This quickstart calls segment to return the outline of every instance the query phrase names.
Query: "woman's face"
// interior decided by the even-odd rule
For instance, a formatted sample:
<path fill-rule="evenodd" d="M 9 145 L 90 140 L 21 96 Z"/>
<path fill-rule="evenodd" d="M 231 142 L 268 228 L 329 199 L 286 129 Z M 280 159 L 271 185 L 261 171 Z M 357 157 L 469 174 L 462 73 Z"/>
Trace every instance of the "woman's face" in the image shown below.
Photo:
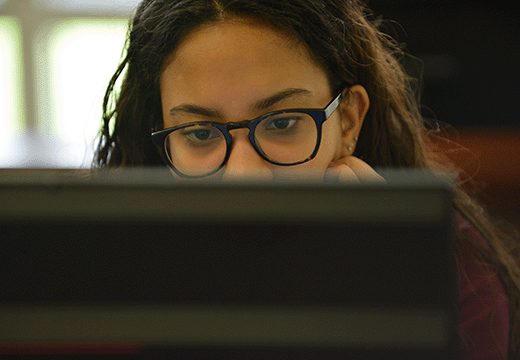
<path fill-rule="evenodd" d="M 161 77 L 161 99 L 165 129 L 193 121 L 236 122 L 253 119 L 271 111 L 295 108 L 324 108 L 336 94 L 331 93 L 327 77 L 322 68 L 312 61 L 305 48 L 293 39 L 266 26 L 236 19 L 207 25 L 191 33 L 176 50 Z M 345 155 L 345 136 L 352 128 L 342 114 L 343 103 L 323 125 L 322 143 L 315 158 L 303 164 L 286 167 L 274 165 L 261 158 L 248 139 L 248 128 L 231 130 L 232 144 L 230 156 L 224 168 L 214 175 L 225 179 L 251 177 L 267 179 L 290 175 L 296 169 L 309 171 L 315 176 L 323 176 L 331 164 Z"/>

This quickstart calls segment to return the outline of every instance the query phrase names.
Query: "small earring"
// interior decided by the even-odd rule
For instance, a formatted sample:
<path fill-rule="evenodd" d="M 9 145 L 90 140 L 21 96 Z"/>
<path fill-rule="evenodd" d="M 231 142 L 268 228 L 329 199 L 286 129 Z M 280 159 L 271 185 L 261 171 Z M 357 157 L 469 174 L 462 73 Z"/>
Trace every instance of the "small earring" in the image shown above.
<path fill-rule="evenodd" d="M 356 137 L 354 137 L 353 141 L 350 145 L 349 144 L 347 148 L 349 152 L 353 152 L 352 151 L 354 147 L 354 145 L 358 140 L 358 138 Z"/>

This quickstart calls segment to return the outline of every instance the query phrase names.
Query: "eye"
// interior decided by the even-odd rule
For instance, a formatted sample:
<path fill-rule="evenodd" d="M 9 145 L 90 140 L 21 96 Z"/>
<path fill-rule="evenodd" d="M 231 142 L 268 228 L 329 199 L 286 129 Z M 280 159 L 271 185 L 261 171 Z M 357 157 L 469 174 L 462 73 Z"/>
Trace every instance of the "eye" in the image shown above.
<path fill-rule="evenodd" d="M 289 116 L 285 117 L 278 117 L 267 121 L 266 128 L 268 130 L 285 130 L 290 128 L 294 126 L 300 119 L 296 116 Z"/>
<path fill-rule="evenodd" d="M 288 118 L 286 119 L 277 119 L 270 122 L 269 126 L 270 128 L 281 129 L 286 129 L 293 125 L 296 120 Z"/>
<path fill-rule="evenodd" d="M 188 129 L 182 132 L 182 135 L 191 141 L 198 142 L 202 142 L 206 141 L 220 137 L 220 133 L 217 130 L 209 128 L 201 128 L 197 129 Z"/>

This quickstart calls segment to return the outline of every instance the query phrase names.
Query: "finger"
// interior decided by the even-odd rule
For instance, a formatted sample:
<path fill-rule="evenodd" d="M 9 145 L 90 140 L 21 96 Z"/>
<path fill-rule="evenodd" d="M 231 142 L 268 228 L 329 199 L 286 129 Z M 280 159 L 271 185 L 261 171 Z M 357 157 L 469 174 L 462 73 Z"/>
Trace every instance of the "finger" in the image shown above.
<path fill-rule="evenodd" d="M 356 157 L 350 156 L 344 159 L 343 162 L 353 171 L 357 178 L 363 181 L 378 181 L 385 182 L 385 179 L 381 176 L 369 165 L 365 162 Z"/>
<path fill-rule="evenodd" d="M 358 178 L 353 170 L 348 166 L 344 164 L 341 164 L 327 169 L 326 176 L 328 179 L 332 179 L 340 181 L 351 182 L 359 182 L 359 178 Z"/>

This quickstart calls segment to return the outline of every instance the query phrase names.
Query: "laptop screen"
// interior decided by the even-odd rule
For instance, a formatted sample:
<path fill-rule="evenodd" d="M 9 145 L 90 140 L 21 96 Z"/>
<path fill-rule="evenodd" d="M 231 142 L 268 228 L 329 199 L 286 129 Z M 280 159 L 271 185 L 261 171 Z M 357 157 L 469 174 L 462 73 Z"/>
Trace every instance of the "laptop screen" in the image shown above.
<path fill-rule="evenodd" d="M 415 173 L 388 173 L 386 183 L 350 184 L 293 180 L 270 182 L 173 182 L 169 173 L 157 170 L 105 172 L 87 175 L 64 171 L 12 171 L 3 171 L 0 183 L 0 230 L 3 246 L 0 258 L 0 353 L 22 352 L 28 348 L 60 352 L 65 346 L 71 355 L 83 352 L 87 343 L 94 354 L 101 344 L 115 353 L 125 343 L 135 354 L 187 359 L 243 358 L 250 359 L 334 359 L 339 358 L 378 359 L 387 357 L 422 359 L 445 358 L 453 352 L 453 266 L 450 252 L 452 237 L 451 191 L 449 183 Z"/>

